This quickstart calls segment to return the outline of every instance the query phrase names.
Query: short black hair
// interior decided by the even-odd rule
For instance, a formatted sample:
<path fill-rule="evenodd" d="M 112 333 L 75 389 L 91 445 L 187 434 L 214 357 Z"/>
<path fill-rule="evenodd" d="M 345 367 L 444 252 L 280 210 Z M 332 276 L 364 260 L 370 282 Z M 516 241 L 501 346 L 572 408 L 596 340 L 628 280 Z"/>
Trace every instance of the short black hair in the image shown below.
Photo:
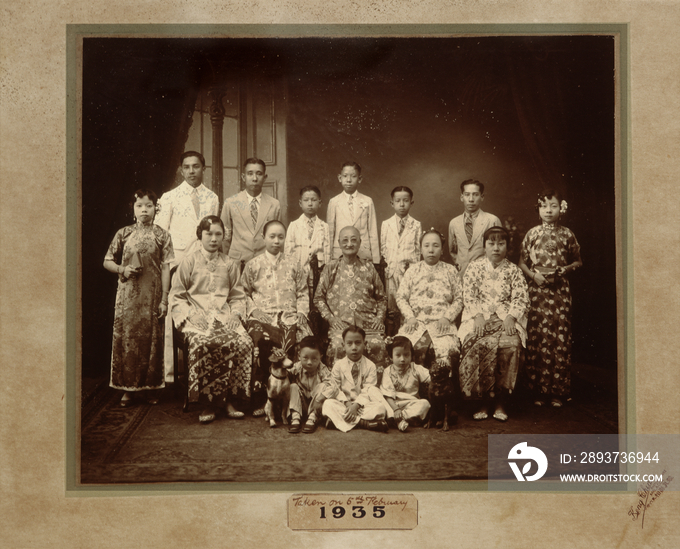
<path fill-rule="evenodd" d="M 394 348 L 409 348 L 412 356 L 413 354 L 413 347 L 411 341 L 407 337 L 403 336 L 397 336 L 393 338 L 392 342 L 387 345 L 388 356 L 392 357 Z"/>
<path fill-rule="evenodd" d="M 508 230 L 501 226 L 492 226 L 486 230 L 483 236 L 483 247 L 485 247 L 486 242 L 490 236 L 492 236 L 495 234 L 502 234 L 504 239 L 505 239 L 506 243 L 510 243 L 510 236 Z"/>
<path fill-rule="evenodd" d="M 362 328 L 355 325 L 351 325 L 344 329 L 342 333 L 342 337 L 343 341 L 348 333 L 359 333 L 365 341 L 366 336 L 366 333 Z"/>
<path fill-rule="evenodd" d="M 245 173 L 245 169 L 247 165 L 252 164 L 257 164 L 263 167 L 263 172 L 267 173 L 266 172 L 266 165 L 264 161 L 260 159 L 255 157 L 251 157 L 251 158 L 246 159 L 244 163 L 243 164 L 243 170 Z"/>
<path fill-rule="evenodd" d="M 468 179 L 464 181 L 460 184 L 461 194 L 462 194 L 466 191 L 464 190 L 466 185 L 474 185 L 478 186 L 480 194 L 484 195 L 484 192 L 485 188 L 483 183 L 475 179 Z"/>
<path fill-rule="evenodd" d="M 280 224 L 284 229 L 284 231 L 288 231 L 284 223 L 276 219 L 267 222 L 263 227 L 263 232 L 262 230 L 263 237 L 266 236 L 266 233 L 269 226 L 276 223 Z"/>
<path fill-rule="evenodd" d="M 298 351 L 302 352 L 302 349 L 307 348 L 316 350 L 322 353 L 321 344 L 320 340 L 314 336 L 307 336 L 302 339 L 298 344 Z"/>
<path fill-rule="evenodd" d="M 394 198 L 395 193 L 400 192 L 406 192 L 410 195 L 411 201 L 413 198 L 413 192 L 409 187 L 405 186 L 396 186 L 391 192 L 391 197 Z"/>
<path fill-rule="evenodd" d="M 205 169 L 206 163 L 204 156 L 199 152 L 195 151 L 186 151 L 181 155 L 180 160 L 180 166 L 184 165 L 183 164 L 184 159 L 185 159 L 189 157 L 197 157 Z"/>
<path fill-rule="evenodd" d="M 209 231 L 211 226 L 214 224 L 219 224 L 222 228 L 223 232 L 225 232 L 225 227 L 223 222 L 220 217 L 214 215 L 210 215 L 201 219 L 198 226 L 196 232 L 198 240 L 202 240 L 202 231 Z"/>
<path fill-rule="evenodd" d="M 316 193 L 320 200 L 321 198 L 321 193 L 318 187 L 313 185 L 309 185 L 300 189 L 300 197 L 301 197 L 307 192 L 312 192 Z"/>
<path fill-rule="evenodd" d="M 361 175 L 362 169 L 360 165 L 356 162 L 351 161 L 347 161 L 343 163 L 341 167 L 340 172 L 346 167 L 350 167 L 354 168 L 359 176 Z"/>

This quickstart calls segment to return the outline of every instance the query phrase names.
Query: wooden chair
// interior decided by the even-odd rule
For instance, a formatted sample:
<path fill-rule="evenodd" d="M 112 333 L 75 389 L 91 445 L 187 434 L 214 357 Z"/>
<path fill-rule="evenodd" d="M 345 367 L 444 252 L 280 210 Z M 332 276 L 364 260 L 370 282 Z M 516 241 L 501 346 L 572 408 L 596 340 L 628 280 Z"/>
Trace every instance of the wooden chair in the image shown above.
<path fill-rule="evenodd" d="M 182 410 L 185 414 L 188 410 L 189 403 L 188 396 L 188 345 L 181 331 L 177 328 L 169 312 L 165 320 L 172 322 L 172 333 L 173 343 L 172 347 L 173 357 L 173 383 L 174 393 L 176 397 L 182 397 L 184 402 Z M 171 269 L 170 275 L 171 281 L 177 269 L 177 265 Z M 180 367 L 179 352 L 181 351 L 182 355 L 182 367 Z"/>
<path fill-rule="evenodd" d="M 183 405 L 182 410 L 185 414 L 188 410 L 189 404 L 188 359 L 189 355 L 188 344 L 182 333 L 175 325 L 173 320 L 172 333 L 173 331 L 173 364 L 174 392 L 177 397 L 183 397 Z M 182 355 L 182 363 L 180 368 L 179 352 L 181 351 Z"/>

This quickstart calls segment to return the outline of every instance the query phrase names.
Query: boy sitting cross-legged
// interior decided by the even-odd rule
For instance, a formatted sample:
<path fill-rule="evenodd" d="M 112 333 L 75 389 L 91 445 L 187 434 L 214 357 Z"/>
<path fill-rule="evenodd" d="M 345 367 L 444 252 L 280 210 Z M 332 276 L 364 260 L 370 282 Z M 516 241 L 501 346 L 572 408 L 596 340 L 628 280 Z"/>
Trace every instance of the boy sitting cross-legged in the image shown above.
<path fill-rule="evenodd" d="M 377 387 L 377 376 L 375 364 L 363 355 L 365 346 L 365 333 L 363 329 L 355 326 L 348 326 L 342 334 L 346 356 L 336 361 L 331 372 L 331 384 L 324 393 L 327 398 L 323 404 L 322 413 L 341 432 L 346 432 L 357 426 L 371 430 L 387 432 L 388 426 L 385 420 L 387 403 Z"/>

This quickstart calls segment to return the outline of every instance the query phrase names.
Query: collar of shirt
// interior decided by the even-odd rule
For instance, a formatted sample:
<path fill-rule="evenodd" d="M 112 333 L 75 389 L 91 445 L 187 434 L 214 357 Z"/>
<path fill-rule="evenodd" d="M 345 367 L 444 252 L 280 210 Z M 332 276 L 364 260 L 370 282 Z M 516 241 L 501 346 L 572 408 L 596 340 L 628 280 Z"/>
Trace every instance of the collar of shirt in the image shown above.
<path fill-rule="evenodd" d="M 358 196 L 358 190 L 355 190 L 355 192 L 351 194 L 351 195 L 345 192 L 347 202 L 349 202 L 350 197 L 352 197 L 353 200 L 356 200 Z"/>
<path fill-rule="evenodd" d="M 478 210 L 472 214 L 465 212 L 465 216 L 464 220 L 467 222 L 468 219 L 471 219 L 473 223 L 474 223 L 480 212 L 480 210 Z"/>
<path fill-rule="evenodd" d="M 248 201 L 249 205 L 252 204 L 253 201 L 256 201 L 259 207 L 261 200 L 260 202 L 261 194 L 257 196 L 252 196 L 246 192 L 247 198 L 248 196 Z"/>
<path fill-rule="evenodd" d="M 219 251 L 213 252 L 209 252 L 202 246 L 201 245 L 200 250 L 200 251 L 205 259 L 209 261 L 217 259 L 219 255 Z"/>
<path fill-rule="evenodd" d="M 361 368 L 362 362 L 364 357 L 362 356 L 360 359 L 355 362 L 348 358 L 347 359 L 351 369 L 354 368 L 355 363 L 360 370 Z"/>
<path fill-rule="evenodd" d="M 397 228 L 399 228 L 401 219 L 396 213 L 395 215 L 395 221 Z M 403 219 L 405 223 L 403 224 L 407 225 L 410 218 L 410 216 L 408 213 Z"/>
<path fill-rule="evenodd" d="M 506 257 L 501 261 L 497 267 L 494 267 L 491 261 L 488 257 L 485 257 L 485 262 L 486 270 L 490 272 L 503 269 L 508 261 Z"/>
<path fill-rule="evenodd" d="M 191 185 L 185 180 L 184 180 L 180 187 L 184 192 L 190 195 L 195 189 L 196 191 L 199 195 L 203 187 L 205 186 L 201 183 L 198 187 L 194 187 Z"/>
<path fill-rule="evenodd" d="M 265 250 L 264 254 L 269 263 L 273 266 L 277 264 L 280 259 L 281 255 L 281 253 L 274 255 L 269 252 Z"/>
<path fill-rule="evenodd" d="M 300 219 L 305 221 L 305 223 L 309 223 L 309 221 L 313 221 L 311 222 L 316 223 L 318 216 L 315 215 L 314 217 L 310 218 L 308 217 L 304 214 L 303 213 Z"/>

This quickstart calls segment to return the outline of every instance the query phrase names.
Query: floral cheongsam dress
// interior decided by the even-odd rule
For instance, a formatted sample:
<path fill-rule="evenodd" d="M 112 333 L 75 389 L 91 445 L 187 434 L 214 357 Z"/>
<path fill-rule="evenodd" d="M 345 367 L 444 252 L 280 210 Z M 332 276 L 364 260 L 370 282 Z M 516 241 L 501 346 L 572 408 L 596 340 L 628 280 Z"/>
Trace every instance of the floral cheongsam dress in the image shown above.
<path fill-rule="evenodd" d="M 529 315 L 526 369 L 529 389 L 543 396 L 564 397 L 570 394 L 570 378 L 572 339 L 571 320 L 572 298 L 568 281 L 565 277 L 555 276 L 554 282 L 540 287 L 529 278 L 530 311 Z M 529 269 L 533 270 L 537 267 L 555 268 L 566 266 L 580 259 L 580 247 L 572 231 L 563 226 L 544 223 L 529 230 L 522 244 L 522 258 Z"/>
<path fill-rule="evenodd" d="M 145 224 L 137 223 L 118 230 L 104 258 L 124 267 L 130 265 L 143 268 L 141 274 L 129 278 L 119 275 L 115 306 L 110 387 L 130 391 L 164 388 L 163 347 L 164 324 L 157 319 L 158 308 L 162 298 L 161 270 L 163 265 L 174 259 L 172 241 L 169 233 L 153 223 Z"/>

